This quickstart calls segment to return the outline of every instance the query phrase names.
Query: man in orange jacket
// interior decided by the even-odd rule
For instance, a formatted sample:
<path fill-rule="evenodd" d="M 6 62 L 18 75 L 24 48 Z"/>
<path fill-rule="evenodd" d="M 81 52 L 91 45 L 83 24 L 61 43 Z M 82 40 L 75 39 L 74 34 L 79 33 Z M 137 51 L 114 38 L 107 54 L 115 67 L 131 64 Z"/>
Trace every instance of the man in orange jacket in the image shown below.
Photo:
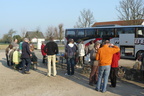
<path fill-rule="evenodd" d="M 110 44 L 110 43 L 107 39 L 104 44 L 98 51 L 96 55 L 96 60 L 100 61 L 99 62 L 99 68 L 98 77 L 98 81 L 96 86 L 96 90 L 99 91 L 106 92 L 107 82 L 108 84 L 108 79 L 110 71 L 111 65 L 110 67 L 112 60 L 113 54 L 119 52 L 120 50 L 121 49 L 117 46 L 112 45 L 114 44 Z"/>

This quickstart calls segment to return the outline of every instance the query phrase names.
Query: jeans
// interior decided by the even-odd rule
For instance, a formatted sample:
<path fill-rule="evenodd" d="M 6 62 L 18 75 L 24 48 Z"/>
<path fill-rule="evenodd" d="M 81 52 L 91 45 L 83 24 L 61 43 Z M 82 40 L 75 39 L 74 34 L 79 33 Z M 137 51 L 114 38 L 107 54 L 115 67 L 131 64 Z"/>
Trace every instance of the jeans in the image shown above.
<path fill-rule="evenodd" d="M 31 59 L 29 58 L 22 58 L 22 73 L 26 72 L 25 71 L 29 71 L 31 63 Z M 26 69 L 27 70 L 25 70 L 25 69 Z"/>
<path fill-rule="evenodd" d="M 48 68 L 47 75 L 50 76 L 51 76 L 51 62 L 53 65 L 53 76 L 56 76 L 57 73 L 56 68 L 56 55 L 48 55 L 48 62 L 47 66 Z"/>
<path fill-rule="evenodd" d="M 67 61 L 67 74 L 70 75 L 74 75 L 74 70 L 75 62 L 75 58 L 71 57 L 70 59 L 68 56 Z"/>
<path fill-rule="evenodd" d="M 106 92 L 107 82 L 108 84 L 108 79 L 110 72 L 110 67 L 111 69 L 110 65 L 106 65 L 108 66 L 99 66 L 98 77 L 98 81 L 96 86 L 96 90 L 99 91 L 101 90 L 102 92 Z"/>

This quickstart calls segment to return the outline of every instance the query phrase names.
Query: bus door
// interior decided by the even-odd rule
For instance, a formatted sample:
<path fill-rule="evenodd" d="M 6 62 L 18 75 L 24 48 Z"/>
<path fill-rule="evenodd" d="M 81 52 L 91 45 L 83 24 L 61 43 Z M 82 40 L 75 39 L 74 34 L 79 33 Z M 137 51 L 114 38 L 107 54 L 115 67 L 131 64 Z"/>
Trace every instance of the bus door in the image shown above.
<path fill-rule="evenodd" d="M 134 50 L 135 48 L 134 43 L 135 35 L 133 34 L 121 34 L 119 35 L 119 39 L 120 43 L 119 41 L 120 47 L 121 51 L 120 49 L 121 55 L 121 57 L 130 58 L 134 58 L 135 54 Z"/>

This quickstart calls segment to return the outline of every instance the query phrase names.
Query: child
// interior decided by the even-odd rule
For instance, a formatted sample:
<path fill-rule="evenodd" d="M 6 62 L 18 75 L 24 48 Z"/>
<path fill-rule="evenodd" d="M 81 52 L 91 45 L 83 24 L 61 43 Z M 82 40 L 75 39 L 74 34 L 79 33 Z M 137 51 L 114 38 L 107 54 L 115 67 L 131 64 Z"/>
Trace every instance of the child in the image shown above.
<path fill-rule="evenodd" d="M 32 67 L 34 70 L 34 65 L 36 65 L 36 70 L 37 68 L 37 58 L 34 52 L 34 48 L 30 48 L 30 49 L 32 56 L 31 57 Z"/>

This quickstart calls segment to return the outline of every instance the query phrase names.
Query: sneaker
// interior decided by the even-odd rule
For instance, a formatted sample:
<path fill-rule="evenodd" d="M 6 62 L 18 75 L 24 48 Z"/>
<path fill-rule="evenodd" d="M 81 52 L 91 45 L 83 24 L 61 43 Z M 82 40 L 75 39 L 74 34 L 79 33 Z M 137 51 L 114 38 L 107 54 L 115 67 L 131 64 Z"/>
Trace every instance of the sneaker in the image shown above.
<path fill-rule="evenodd" d="M 25 74 L 30 74 L 30 72 L 29 71 L 25 71 Z"/>
<path fill-rule="evenodd" d="M 79 68 L 78 64 L 77 66 L 76 64 L 76 68 Z"/>
<path fill-rule="evenodd" d="M 23 74 L 25 74 L 25 72 L 20 72 Z"/>
<path fill-rule="evenodd" d="M 93 83 L 89 83 L 90 86 L 94 86 L 94 84 Z"/>
<path fill-rule="evenodd" d="M 68 75 L 66 72 L 65 75 Z"/>
<path fill-rule="evenodd" d="M 109 87 L 116 88 L 114 86 L 110 85 Z"/>
<path fill-rule="evenodd" d="M 100 92 L 101 91 L 95 88 L 96 91 Z"/>
<path fill-rule="evenodd" d="M 82 66 L 79 66 L 79 68 L 82 68 Z"/>

